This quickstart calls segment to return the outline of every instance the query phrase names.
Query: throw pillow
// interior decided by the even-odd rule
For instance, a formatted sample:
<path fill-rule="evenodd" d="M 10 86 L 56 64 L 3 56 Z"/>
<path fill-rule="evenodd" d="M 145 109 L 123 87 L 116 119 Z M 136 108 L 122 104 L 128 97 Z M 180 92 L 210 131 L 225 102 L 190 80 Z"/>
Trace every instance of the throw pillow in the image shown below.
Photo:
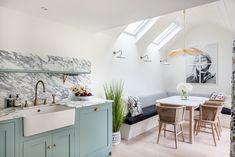
<path fill-rule="evenodd" d="M 129 96 L 128 99 L 128 105 L 129 111 L 131 115 L 131 117 L 134 117 L 142 114 L 143 112 L 141 104 L 139 101 L 139 99 L 140 98 L 136 97 Z"/>
<path fill-rule="evenodd" d="M 224 101 L 225 99 L 225 94 L 222 92 L 213 92 L 210 97 L 210 100 L 220 101 Z"/>

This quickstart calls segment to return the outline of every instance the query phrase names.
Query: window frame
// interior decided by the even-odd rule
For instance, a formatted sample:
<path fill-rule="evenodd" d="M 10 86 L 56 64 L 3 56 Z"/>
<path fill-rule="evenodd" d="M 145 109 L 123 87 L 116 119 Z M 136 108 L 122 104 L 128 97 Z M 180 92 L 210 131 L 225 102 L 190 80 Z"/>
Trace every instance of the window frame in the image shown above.
<path fill-rule="evenodd" d="M 146 20 L 141 20 L 130 24 L 124 29 L 123 33 L 125 33 L 132 36 L 137 36 L 143 29 L 148 23 L 150 20 L 151 19 L 144 19 Z M 130 31 L 127 31 L 128 27 L 129 27 L 134 24 L 138 23 L 139 21 L 140 23 L 136 28 L 135 26 L 134 30 Z"/>
<path fill-rule="evenodd" d="M 154 39 L 152 43 L 160 47 L 162 47 L 164 45 L 176 35 L 182 30 L 182 27 L 178 24 L 175 22 L 173 22 L 165 29 Z"/>

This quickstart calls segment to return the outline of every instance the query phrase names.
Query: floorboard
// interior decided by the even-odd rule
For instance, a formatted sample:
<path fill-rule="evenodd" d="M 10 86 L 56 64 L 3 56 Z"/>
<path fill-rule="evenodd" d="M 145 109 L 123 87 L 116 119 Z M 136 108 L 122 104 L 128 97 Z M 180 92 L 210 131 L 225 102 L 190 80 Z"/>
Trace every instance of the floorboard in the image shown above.
<path fill-rule="evenodd" d="M 178 149 L 176 151 L 174 144 L 174 137 L 172 133 L 168 133 L 165 138 L 162 133 L 159 144 L 157 144 L 157 127 L 151 130 L 128 141 L 122 140 L 121 144 L 113 147 L 112 157 L 229 157 L 230 143 L 230 129 L 223 128 L 222 136 L 220 140 L 217 144 L 217 147 L 214 146 L 212 134 L 200 133 L 195 138 L 195 142 L 192 144 L 187 143 L 188 140 L 187 127 L 184 127 L 185 137 L 187 141 L 182 143 L 182 139 L 179 135 Z"/>

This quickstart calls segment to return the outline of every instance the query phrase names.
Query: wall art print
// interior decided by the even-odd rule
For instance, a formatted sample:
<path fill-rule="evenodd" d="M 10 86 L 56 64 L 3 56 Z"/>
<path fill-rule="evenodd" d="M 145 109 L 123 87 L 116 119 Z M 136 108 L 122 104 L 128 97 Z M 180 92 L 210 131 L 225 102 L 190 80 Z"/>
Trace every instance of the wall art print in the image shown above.
<path fill-rule="evenodd" d="M 205 45 L 198 46 L 194 46 L 198 48 L 204 52 L 200 55 L 196 56 L 190 56 L 188 55 L 186 59 L 186 81 L 187 83 L 206 84 L 216 84 L 217 82 L 217 59 L 218 49 L 218 45 L 217 43 L 214 43 Z"/>

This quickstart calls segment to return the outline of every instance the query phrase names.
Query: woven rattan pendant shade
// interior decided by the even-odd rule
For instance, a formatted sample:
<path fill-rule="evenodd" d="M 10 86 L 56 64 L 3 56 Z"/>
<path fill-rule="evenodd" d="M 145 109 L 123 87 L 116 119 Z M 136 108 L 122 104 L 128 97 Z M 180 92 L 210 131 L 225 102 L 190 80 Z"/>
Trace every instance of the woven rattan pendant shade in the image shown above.
<path fill-rule="evenodd" d="M 185 33 L 186 27 L 185 20 L 186 22 L 185 16 L 185 12 L 186 14 L 185 10 L 183 10 L 184 22 L 184 29 L 183 27 L 184 31 L 183 34 L 184 44 L 184 48 L 181 48 L 170 51 L 168 55 L 172 57 L 182 55 L 189 55 L 196 56 L 202 53 L 202 51 L 197 48 L 186 48 L 185 43 Z"/>

